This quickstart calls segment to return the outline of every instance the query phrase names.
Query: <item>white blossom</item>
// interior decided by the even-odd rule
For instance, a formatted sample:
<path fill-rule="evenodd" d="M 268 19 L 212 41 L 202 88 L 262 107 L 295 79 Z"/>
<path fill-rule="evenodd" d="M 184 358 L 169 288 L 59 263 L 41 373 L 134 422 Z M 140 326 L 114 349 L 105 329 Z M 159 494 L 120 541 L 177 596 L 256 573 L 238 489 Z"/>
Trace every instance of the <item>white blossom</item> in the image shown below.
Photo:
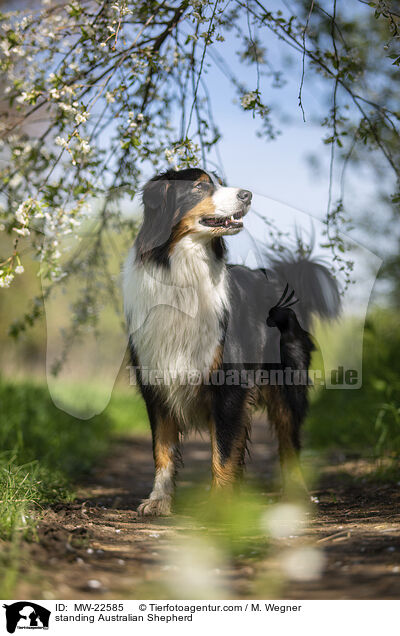
<path fill-rule="evenodd" d="M 12 178 L 9 183 L 10 187 L 15 188 L 22 182 L 22 176 L 20 173 L 16 173 Z"/>
<path fill-rule="evenodd" d="M 73 114 L 76 113 L 76 108 L 70 104 L 68 104 L 64 102 L 60 102 L 58 105 L 64 112 Z"/>
<path fill-rule="evenodd" d="M 10 273 L 0 278 L 0 287 L 2 288 L 6 288 L 10 287 L 10 285 L 13 279 L 14 279 L 14 275 Z"/>
<path fill-rule="evenodd" d="M 25 227 L 23 228 L 13 228 L 13 232 L 14 231 L 18 234 L 22 236 L 29 236 L 30 234 L 30 232 L 27 227 L 26 229 Z"/>
<path fill-rule="evenodd" d="M 81 151 L 85 154 L 87 154 L 90 152 L 91 148 L 88 142 L 84 140 L 82 140 L 80 147 Z"/>
<path fill-rule="evenodd" d="M 56 145 L 61 146 L 65 148 L 66 148 L 68 144 L 66 140 L 63 138 L 59 136 L 57 136 L 55 140 Z"/>
<path fill-rule="evenodd" d="M 88 117 L 88 113 L 86 112 L 82 113 L 79 113 L 75 116 L 75 120 L 78 124 L 87 122 Z"/>
<path fill-rule="evenodd" d="M 254 90 L 250 92 L 246 93 L 242 96 L 241 100 L 241 104 L 245 109 L 250 107 L 256 100 L 257 98 L 257 94 Z"/>
<path fill-rule="evenodd" d="M 16 219 L 21 225 L 25 224 L 27 220 L 27 216 L 25 207 L 26 205 L 25 203 L 21 203 L 17 209 L 15 215 Z"/>

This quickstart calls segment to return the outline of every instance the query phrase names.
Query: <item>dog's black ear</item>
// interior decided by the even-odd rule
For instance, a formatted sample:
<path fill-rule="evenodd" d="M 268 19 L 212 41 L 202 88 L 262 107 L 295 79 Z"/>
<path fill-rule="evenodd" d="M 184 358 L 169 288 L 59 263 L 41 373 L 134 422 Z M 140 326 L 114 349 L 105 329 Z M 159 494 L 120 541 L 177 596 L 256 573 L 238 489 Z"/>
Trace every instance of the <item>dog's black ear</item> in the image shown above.
<path fill-rule="evenodd" d="M 155 209 L 159 209 L 165 207 L 170 186 L 170 182 L 165 179 L 159 179 L 155 180 L 150 180 L 145 186 L 143 190 L 143 203 L 146 208 Z"/>
<path fill-rule="evenodd" d="M 171 235 L 175 205 L 175 190 L 170 179 L 162 175 L 161 178 L 156 178 L 149 181 L 145 186 L 143 190 L 143 200 L 144 210 L 143 223 L 136 240 L 137 255 L 142 262 L 151 255 L 162 263 L 167 262 L 167 241 Z"/>

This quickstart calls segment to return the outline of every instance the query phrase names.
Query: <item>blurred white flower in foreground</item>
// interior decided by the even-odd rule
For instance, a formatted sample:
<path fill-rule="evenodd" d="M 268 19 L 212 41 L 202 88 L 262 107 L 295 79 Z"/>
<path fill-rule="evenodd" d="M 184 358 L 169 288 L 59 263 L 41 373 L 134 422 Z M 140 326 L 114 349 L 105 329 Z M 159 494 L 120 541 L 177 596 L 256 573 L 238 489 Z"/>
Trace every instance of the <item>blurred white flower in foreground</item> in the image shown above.
<path fill-rule="evenodd" d="M 193 539 L 189 542 L 180 543 L 176 552 L 171 550 L 167 561 L 168 577 L 168 586 L 173 589 L 178 598 L 224 598 L 228 594 L 223 583 L 216 574 L 223 569 L 223 558 L 221 554 L 212 544 L 200 539 Z"/>
<path fill-rule="evenodd" d="M 261 522 L 262 528 L 269 535 L 277 539 L 285 538 L 302 533 L 302 530 L 306 522 L 305 509 L 299 505 L 286 503 L 288 504 L 278 504 L 270 507 L 263 516 Z"/>
<path fill-rule="evenodd" d="M 281 555 L 281 566 L 284 573 L 289 579 L 299 581 L 310 581 L 318 579 L 321 577 L 325 562 L 325 557 L 322 551 L 316 548 L 309 546 L 303 546 L 298 548 L 294 548 L 286 551 Z"/>

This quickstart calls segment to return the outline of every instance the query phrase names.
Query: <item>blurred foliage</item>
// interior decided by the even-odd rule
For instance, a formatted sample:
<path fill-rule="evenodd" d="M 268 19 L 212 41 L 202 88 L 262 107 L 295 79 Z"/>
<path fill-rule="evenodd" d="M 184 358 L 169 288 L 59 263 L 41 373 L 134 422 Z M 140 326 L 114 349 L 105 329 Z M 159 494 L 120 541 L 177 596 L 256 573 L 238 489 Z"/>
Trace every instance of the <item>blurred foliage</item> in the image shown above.
<path fill-rule="evenodd" d="M 236 598 L 284 598 L 285 585 L 288 580 L 307 581 L 320 579 L 324 562 L 323 551 L 317 546 L 308 545 L 302 538 L 307 529 L 312 511 L 304 499 L 282 502 L 279 496 L 268 497 L 256 484 L 245 480 L 240 487 L 229 491 L 211 491 L 204 481 L 195 486 L 182 484 L 178 487 L 174 519 L 175 533 L 169 540 L 169 544 L 163 552 L 165 576 L 156 579 L 155 583 L 143 582 L 133 590 L 134 598 L 179 598 L 183 599 Z"/>
<path fill-rule="evenodd" d="M 0 415 L 0 448 L 12 451 L 18 464 L 38 460 L 49 468 L 59 470 L 70 476 L 79 470 L 86 470 L 92 462 L 107 446 L 106 439 L 112 429 L 112 425 L 106 414 L 89 421 L 78 420 L 57 409 L 52 402 L 46 387 L 23 383 L 13 384 L 9 382 L 0 381 L 1 408 Z"/>
<path fill-rule="evenodd" d="M 33 530 L 32 508 L 37 505 L 68 499 L 73 496 L 73 483 L 83 473 L 89 471 L 92 465 L 108 450 L 111 438 L 115 433 L 132 430 L 139 431 L 148 426 L 143 402 L 133 390 L 126 394 L 115 392 L 109 406 L 104 413 L 89 420 L 81 420 L 73 417 L 55 407 L 45 386 L 26 382 L 13 382 L 0 379 L 0 502 L 0 538 L 11 538 L 15 532 L 31 537 Z"/>
<path fill-rule="evenodd" d="M 339 3 L 334 0 L 279 2 L 272 9 L 258 0 L 228 4 L 210 0 L 174 0 L 168 3 L 121 0 L 86 0 L 82 2 L 30 4 L 28 12 L 0 13 L 0 66 L 5 97 L 1 121 L 4 163 L 0 173 L 0 232 L 9 238 L 9 247 L 0 253 L 0 285 L 9 288 L 26 270 L 25 251 L 29 245 L 38 260 L 47 298 L 55 288 L 71 279 L 85 280 L 72 307 L 70 339 L 95 322 L 99 313 L 110 301 L 116 283 L 105 248 L 111 234 L 132 238 L 137 229 L 137 221 L 122 211 L 123 197 L 131 205 L 145 175 L 161 168 L 194 165 L 217 168 L 223 173 L 216 147 L 222 135 L 213 113 L 213 97 L 207 88 L 207 68 L 217 68 L 229 81 L 239 109 L 255 120 L 255 132 L 267 140 L 276 139 L 284 99 L 275 106 L 270 90 L 284 86 L 288 74 L 297 68 L 299 113 L 317 120 L 321 127 L 321 139 L 331 150 L 331 182 L 337 161 L 341 176 L 352 162 L 378 174 L 386 202 L 397 215 L 399 198 L 397 191 L 399 145 L 397 84 L 399 77 L 399 14 L 393 1 Z M 350 218 L 342 198 L 330 187 L 326 211 L 326 233 L 322 247 L 330 250 L 337 269 L 348 284 L 353 263 L 346 257 L 346 247 L 340 235 Z M 79 224 L 86 220 L 95 201 L 99 204 L 90 243 L 72 253 L 65 249 L 65 237 L 77 236 Z M 13 323 L 13 335 L 18 335 L 41 315 L 39 299 Z M 316 107 L 310 114 L 303 98 L 305 82 L 315 87 Z"/>
<path fill-rule="evenodd" d="M 400 452 L 400 328 L 397 314 L 389 310 L 374 309 L 367 320 L 364 333 L 362 388 L 356 390 L 319 388 L 314 395 L 306 426 L 307 442 L 315 447 L 336 447 L 344 450 L 349 449 L 360 450 L 374 456 L 398 456 Z M 338 351 L 342 350 L 345 354 L 346 340 L 336 340 L 330 344 Z"/>
<path fill-rule="evenodd" d="M 267 548 L 266 536 L 262 529 L 261 520 L 262 516 L 265 512 L 265 498 L 256 490 L 247 485 L 243 485 L 240 489 L 230 492 L 215 491 L 210 494 L 207 483 L 199 486 L 179 489 L 174 509 L 177 514 L 190 520 L 190 524 L 201 525 L 202 529 L 201 535 L 231 558 L 241 555 L 259 554 Z"/>

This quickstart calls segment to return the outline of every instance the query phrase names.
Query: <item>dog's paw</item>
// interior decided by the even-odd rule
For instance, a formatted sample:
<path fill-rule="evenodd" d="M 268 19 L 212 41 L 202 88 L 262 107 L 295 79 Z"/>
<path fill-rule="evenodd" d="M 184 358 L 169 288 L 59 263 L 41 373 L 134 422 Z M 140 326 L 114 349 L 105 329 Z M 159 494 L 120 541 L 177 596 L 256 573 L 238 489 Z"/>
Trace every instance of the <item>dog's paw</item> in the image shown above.
<path fill-rule="evenodd" d="M 162 498 L 152 498 L 146 499 L 138 506 L 137 512 L 139 516 L 167 516 L 171 514 L 171 497 L 167 496 Z"/>

